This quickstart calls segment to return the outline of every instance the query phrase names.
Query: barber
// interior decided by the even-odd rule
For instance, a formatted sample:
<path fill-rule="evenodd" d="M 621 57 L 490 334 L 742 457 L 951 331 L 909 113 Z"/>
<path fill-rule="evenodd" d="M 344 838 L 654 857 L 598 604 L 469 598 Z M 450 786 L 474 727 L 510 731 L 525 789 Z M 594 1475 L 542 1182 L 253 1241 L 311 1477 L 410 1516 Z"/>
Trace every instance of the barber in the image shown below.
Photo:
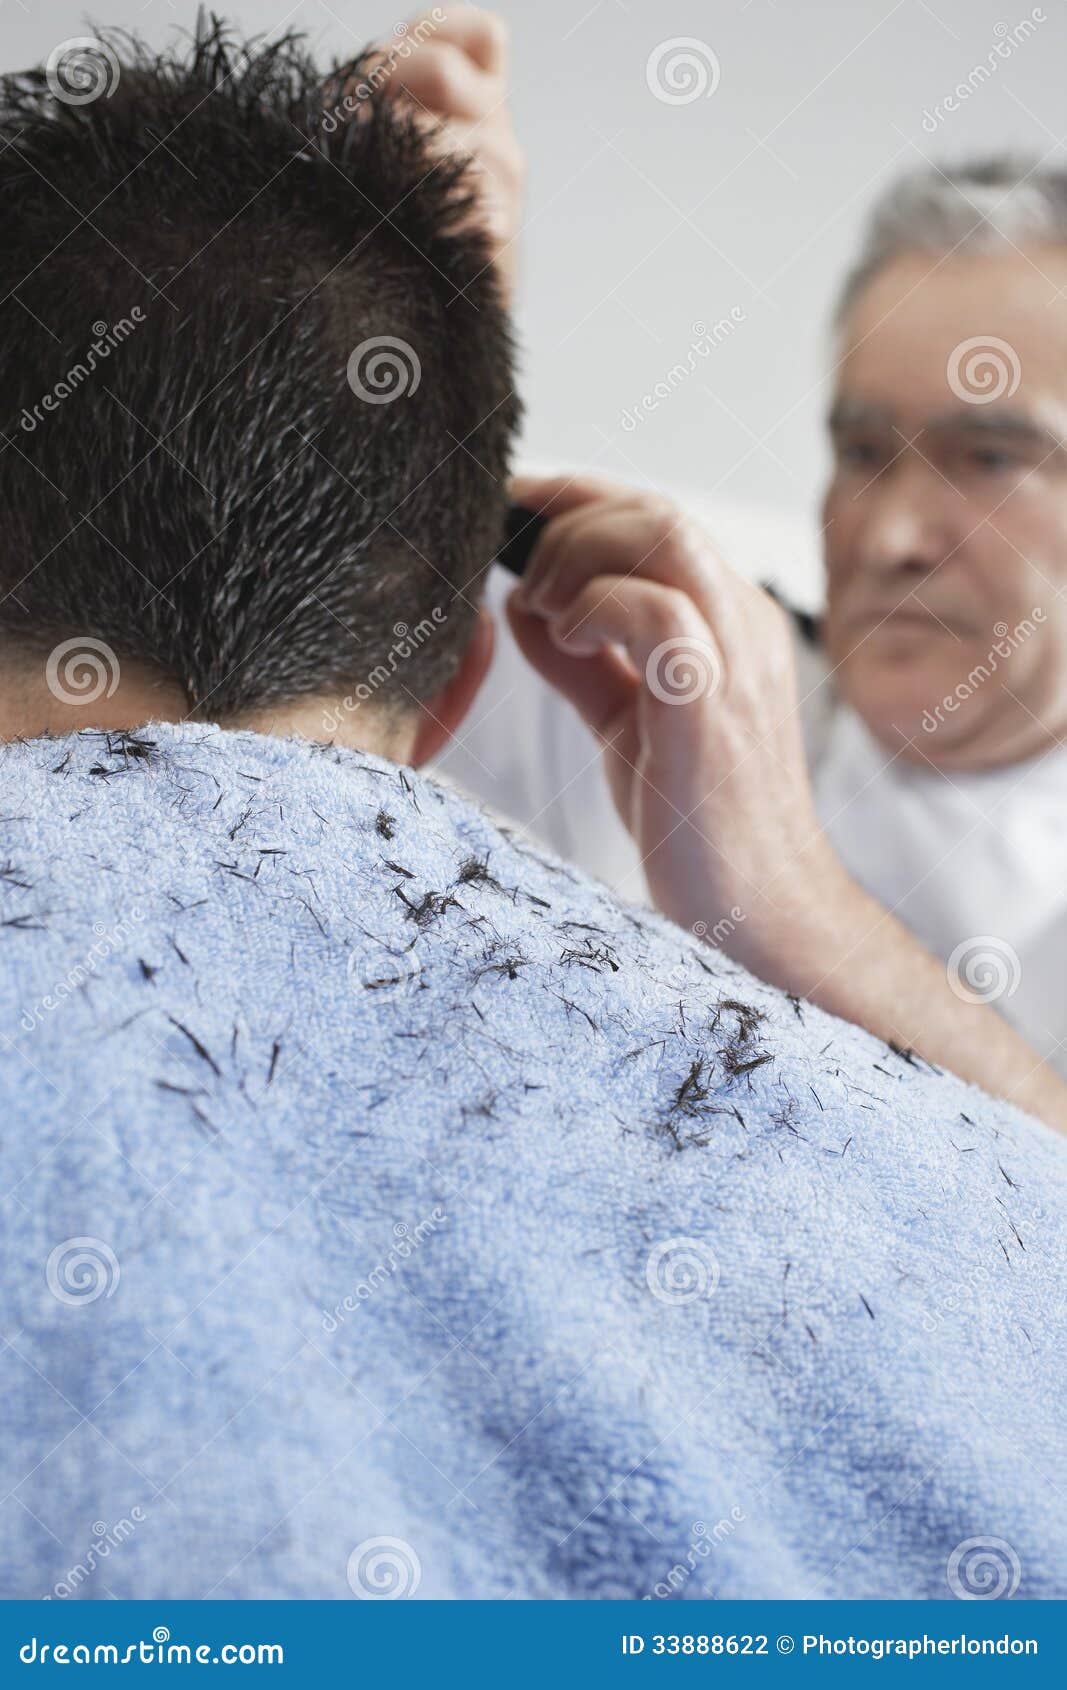
<path fill-rule="evenodd" d="M 839 309 L 831 428 L 834 466 L 825 504 L 827 613 L 799 642 L 797 620 L 725 563 L 704 531 L 670 501 L 584 477 L 519 482 L 514 496 L 549 519 L 507 616 L 519 650 L 561 701 L 572 706 L 600 745 L 614 809 L 638 851 L 654 903 L 683 926 L 722 935 L 723 948 L 761 976 L 1032 1112 L 1067 1127 L 1067 1091 L 1055 1069 L 1067 1048 L 1061 938 L 1067 936 L 1067 318 L 1049 307 L 1049 287 L 1067 288 L 1067 197 L 1058 177 L 904 183 L 882 204 Z M 428 114 L 444 119 L 441 143 L 473 152 L 483 187 L 484 220 L 503 285 L 511 287 L 523 171 L 505 103 L 506 37 L 499 19 L 453 8 L 396 79 Z M 510 732 L 501 718 L 495 753 L 481 733 L 482 797 L 514 783 L 516 763 L 542 747 Z M 557 806 L 589 818 L 583 746 L 574 743 L 573 769 L 556 759 Z M 1027 233 L 1005 228 L 1013 192 L 1032 232 L 1035 199 L 1045 204 L 1047 230 Z"/>

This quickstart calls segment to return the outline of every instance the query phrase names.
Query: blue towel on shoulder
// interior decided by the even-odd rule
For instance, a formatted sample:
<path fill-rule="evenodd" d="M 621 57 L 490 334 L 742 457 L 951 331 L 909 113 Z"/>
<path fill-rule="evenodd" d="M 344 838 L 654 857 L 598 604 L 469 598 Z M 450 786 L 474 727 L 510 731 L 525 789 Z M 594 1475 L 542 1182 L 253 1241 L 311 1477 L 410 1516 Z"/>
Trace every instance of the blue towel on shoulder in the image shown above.
<path fill-rule="evenodd" d="M 509 836 L 455 793 L 375 758 L 201 726 L 152 726 L 136 734 L 41 739 L 0 750 L 0 1590 L 7 1597 L 1049 1597 L 1066 1593 L 1063 1143 L 1030 1119 L 764 984 L 661 918 L 618 907 L 603 889 Z"/>

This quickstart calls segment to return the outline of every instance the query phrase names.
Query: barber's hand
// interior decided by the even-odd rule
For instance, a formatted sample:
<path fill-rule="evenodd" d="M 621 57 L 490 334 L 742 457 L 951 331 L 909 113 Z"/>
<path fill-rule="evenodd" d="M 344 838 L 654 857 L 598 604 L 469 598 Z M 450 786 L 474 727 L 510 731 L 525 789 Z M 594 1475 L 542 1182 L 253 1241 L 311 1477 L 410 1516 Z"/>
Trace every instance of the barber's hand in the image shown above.
<path fill-rule="evenodd" d="M 442 153 L 467 155 L 472 161 L 472 178 L 479 195 L 478 221 L 489 237 L 494 264 L 506 297 L 513 292 L 516 266 L 516 243 L 521 217 L 525 166 L 506 102 L 507 26 L 496 14 L 464 5 L 439 6 L 410 22 L 402 38 L 382 45 L 391 67 L 385 88 L 391 97 L 409 99 L 434 127 Z"/>
<path fill-rule="evenodd" d="M 730 570 L 700 527 L 663 499 L 591 480 L 521 479 L 512 496 L 550 517 L 508 610 L 521 651 L 546 680 L 572 703 L 603 744 L 609 785 L 623 821 L 639 846 L 652 895 L 660 909 L 682 924 L 709 930 L 732 909 L 741 910 L 725 948 L 766 977 L 791 986 L 794 956 L 809 929 L 813 901 L 834 898 L 846 877 L 816 818 L 799 725 L 792 640 L 787 616 L 768 596 Z"/>
<path fill-rule="evenodd" d="M 798 719 L 792 640 L 786 616 L 772 600 L 729 570 L 699 527 L 660 499 L 590 481 L 523 479 L 514 485 L 514 498 L 550 517 L 508 610 L 525 657 L 574 705 L 601 740 L 614 801 L 640 848 L 652 896 L 665 914 L 708 935 L 722 921 L 723 947 L 763 978 L 1004 1098 L 1067 1132 L 1067 1087 L 988 1005 L 961 1002 L 939 962 L 848 874 L 819 827 L 808 780 Z"/>

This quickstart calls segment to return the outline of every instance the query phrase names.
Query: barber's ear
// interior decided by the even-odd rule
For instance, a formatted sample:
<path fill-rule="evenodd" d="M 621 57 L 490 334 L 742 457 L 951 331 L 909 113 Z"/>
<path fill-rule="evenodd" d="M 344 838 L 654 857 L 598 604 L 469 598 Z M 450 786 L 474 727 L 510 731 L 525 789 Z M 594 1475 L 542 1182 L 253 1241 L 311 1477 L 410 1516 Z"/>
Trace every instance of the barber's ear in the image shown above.
<path fill-rule="evenodd" d="M 495 644 L 495 626 L 489 611 L 483 606 L 479 611 L 471 638 L 455 675 L 445 687 L 420 707 L 410 761 L 413 767 L 419 767 L 434 757 L 463 722 L 484 679 L 490 664 Z"/>

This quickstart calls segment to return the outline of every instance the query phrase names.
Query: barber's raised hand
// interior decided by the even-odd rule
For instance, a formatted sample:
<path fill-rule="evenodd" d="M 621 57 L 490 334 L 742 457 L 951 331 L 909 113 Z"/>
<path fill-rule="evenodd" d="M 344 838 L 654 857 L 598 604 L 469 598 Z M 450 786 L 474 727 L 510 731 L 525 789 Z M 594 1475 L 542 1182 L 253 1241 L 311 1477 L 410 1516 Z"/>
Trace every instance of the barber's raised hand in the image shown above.
<path fill-rule="evenodd" d="M 390 97 L 407 99 L 435 126 L 442 152 L 469 156 L 479 197 L 479 221 L 488 235 L 494 264 L 507 295 L 513 290 L 516 264 L 516 240 L 521 219 L 525 165 L 507 104 L 507 26 L 499 16 L 468 5 L 439 6 L 411 20 L 401 38 L 382 45 L 390 68 L 385 86 Z"/>
<path fill-rule="evenodd" d="M 786 613 L 723 563 L 705 532 L 676 507 L 657 497 L 593 481 L 523 479 L 513 488 L 514 498 L 550 517 L 508 610 L 513 629 L 525 657 L 579 712 L 604 746 L 607 775 L 621 817 L 639 846 L 652 895 L 660 909 L 684 925 L 712 926 L 734 907 L 743 912 L 726 947 L 766 977 L 792 985 L 791 953 L 803 942 L 813 899 L 832 898 L 844 874 L 815 816 L 799 724 L 792 640 Z"/>

